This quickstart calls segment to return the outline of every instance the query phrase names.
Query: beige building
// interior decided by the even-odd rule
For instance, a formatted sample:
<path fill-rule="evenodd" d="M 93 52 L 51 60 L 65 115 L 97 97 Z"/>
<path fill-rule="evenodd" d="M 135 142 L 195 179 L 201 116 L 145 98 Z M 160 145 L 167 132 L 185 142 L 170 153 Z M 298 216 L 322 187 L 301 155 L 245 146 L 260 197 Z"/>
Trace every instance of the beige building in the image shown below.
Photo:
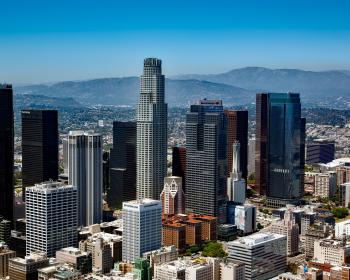
<path fill-rule="evenodd" d="M 0 243 L 0 279 L 3 278 L 4 278 L 9 275 L 8 272 L 9 263 L 9 259 L 16 257 L 16 255 L 15 251 L 10 250 L 7 245 Z"/>
<path fill-rule="evenodd" d="M 185 214 L 185 194 L 182 187 L 182 178 L 177 176 L 170 176 L 164 178 L 164 187 L 160 195 L 160 199 L 162 203 L 162 215 L 168 215 Z"/>
<path fill-rule="evenodd" d="M 329 236 L 330 231 L 329 226 L 325 224 L 314 224 L 307 229 L 305 235 L 305 255 L 306 259 L 310 259 L 314 257 L 314 243 L 316 240 L 320 240 L 325 238 Z"/>
<path fill-rule="evenodd" d="M 193 265 L 186 268 L 185 275 L 185 280 L 217 280 L 213 278 L 214 274 L 214 267 L 213 263 L 203 262 L 202 263 L 198 263 Z"/>
<path fill-rule="evenodd" d="M 44 267 L 49 266 L 49 259 L 47 258 L 45 253 L 34 252 L 24 258 L 19 258 L 17 257 L 9 260 L 9 275 L 11 280 L 38 280 L 38 269 Z"/>
<path fill-rule="evenodd" d="M 329 198 L 335 195 L 337 184 L 337 176 L 336 172 L 330 171 L 329 172 L 323 173 L 317 173 L 315 176 L 315 190 L 314 195 L 315 197 L 328 198 Z"/>
<path fill-rule="evenodd" d="M 172 279 L 181 280 L 185 280 L 185 274 L 186 268 L 187 266 L 185 262 L 180 260 L 176 260 L 174 261 L 168 262 L 154 266 L 154 280 L 165 280 Z"/>
<path fill-rule="evenodd" d="M 350 203 L 350 182 L 345 183 L 341 184 L 340 183 L 339 187 L 340 203 L 342 207 L 348 207 Z"/>
<path fill-rule="evenodd" d="M 245 265 L 241 263 L 237 263 L 230 262 L 226 263 L 220 263 L 220 280 L 244 280 L 245 278 Z"/>
<path fill-rule="evenodd" d="M 155 267 L 154 266 L 169 262 L 174 261 L 178 259 L 178 251 L 176 247 L 174 246 L 165 246 L 167 247 L 162 247 L 161 249 L 148 252 L 144 253 L 142 256 L 150 261 L 150 265 L 153 269 Z"/>
<path fill-rule="evenodd" d="M 291 209 L 287 209 L 284 215 L 284 219 L 282 220 L 275 220 L 273 221 L 269 230 L 271 233 L 285 235 L 287 238 L 287 254 L 288 256 L 292 256 L 297 254 L 299 250 L 299 227 L 297 223 L 296 225 L 293 215 L 293 213 Z"/>
<path fill-rule="evenodd" d="M 67 247 L 69 248 L 64 248 L 56 252 L 56 258 L 57 262 L 62 263 L 67 263 L 71 265 L 76 269 L 81 272 L 82 275 L 92 272 L 92 257 L 90 253 L 84 252 L 77 248 L 71 247 Z"/>
<path fill-rule="evenodd" d="M 328 263 L 332 265 L 336 265 L 340 266 L 345 264 L 350 255 L 350 245 L 346 244 L 346 240 L 334 239 L 324 239 L 322 240 L 316 240 L 314 243 L 314 260 L 321 263 Z"/>

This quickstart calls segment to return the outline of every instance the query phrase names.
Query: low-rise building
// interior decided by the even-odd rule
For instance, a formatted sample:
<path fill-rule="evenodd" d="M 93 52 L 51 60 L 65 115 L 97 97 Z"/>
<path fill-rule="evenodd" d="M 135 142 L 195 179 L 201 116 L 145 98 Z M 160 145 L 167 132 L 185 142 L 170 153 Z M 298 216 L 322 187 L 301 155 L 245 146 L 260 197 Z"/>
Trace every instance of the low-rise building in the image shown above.
<path fill-rule="evenodd" d="M 9 249 L 8 246 L 3 243 L 0 243 L 0 279 L 3 278 L 7 277 L 9 274 L 9 268 L 8 270 L 9 264 L 9 260 L 12 258 L 16 257 L 16 252 Z"/>
<path fill-rule="evenodd" d="M 325 224 L 317 223 L 308 228 L 308 229 L 305 234 L 305 255 L 306 259 L 310 259 L 313 258 L 314 254 L 314 243 L 316 240 L 320 240 L 325 238 L 329 236 L 330 230 L 329 226 Z"/>
<path fill-rule="evenodd" d="M 49 265 L 49 259 L 47 258 L 45 253 L 34 252 L 24 258 L 20 258 L 16 257 L 9 260 L 9 276 L 11 280 L 38 280 L 38 269 Z"/>
<path fill-rule="evenodd" d="M 71 265 L 83 275 L 92 272 L 92 256 L 90 253 L 84 252 L 77 248 L 71 247 L 67 247 L 69 248 L 64 248 L 56 252 L 56 260 L 60 263 L 67 263 Z"/>
<path fill-rule="evenodd" d="M 350 255 L 350 245 L 346 243 L 345 239 L 325 239 L 321 240 L 316 240 L 314 243 L 314 260 L 321 263 L 328 263 L 332 265 L 336 265 L 340 266 L 347 263 Z"/>

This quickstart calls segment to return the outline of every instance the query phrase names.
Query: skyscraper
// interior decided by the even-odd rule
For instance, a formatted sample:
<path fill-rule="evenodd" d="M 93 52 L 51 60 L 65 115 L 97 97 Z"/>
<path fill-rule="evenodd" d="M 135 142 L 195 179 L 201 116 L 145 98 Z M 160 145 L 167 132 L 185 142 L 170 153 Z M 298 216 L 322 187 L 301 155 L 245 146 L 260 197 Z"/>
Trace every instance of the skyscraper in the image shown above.
<path fill-rule="evenodd" d="M 186 148 L 184 147 L 173 147 L 172 154 L 172 174 L 173 176 L 177 176 L 182 178 L 182 188 L 185 193 L 186 189 L 185 186 L 186 178 L 185 180 L 186 174 Z"/>
<path fill-rule="evenodd" d="M 57 180 L 58 176 L 58 115 L 57 110 L 23 110 L 21 116 L 22 114 L 22 184 L 23 188 L 22 193 L 24 198 L 26 187 L 49 180 Z"/>
<path fill-rule="evenodd" d="M 315 140 L 307 143 L 306 154 L 307 152 L 306 161 L 309 164 L 325 163 L 328 163 L 334 160 L 335 152 L 335 142 L 333 141 L 329 141 L 321 139 L 317 139 Z"/>
<path fill-rule="evenodd" d="M 184 192 L 182 188 L 182 178 L 175 176 L 169 176 L 164 178 L 164 187 L 162 192 L 160 196 L 160 200 L 162 201 L 162 214 L 168 215 L 183 214 L 185 213 L 185 196 Z"/>
<path fill-rule="evenodd" d="M 233 153 L 232 146 L 234 142 L 238 141 L 240 144 L 240 166 L 242 174 L 242 178 L 247 180 L 248 172 L 248 117 L 248 111 L 244 110 L 225 110 L 224 112 L 227 119 L 227 162 L 228 168 L 227 177 L 229 177 L 230 172 L 232 169 L 232 159 Z"/>
<path fill-rule="evenodd" d="M 159 249 L 161 247 L 162 223 L 162 219 L 161 215 L 162 207 L 160 200 L 144 199 L 142 200 L 136 200 L 123 203 L 123 231 L 122 254 L 123 261 L 133 261 L 137 258 L 142 257 L 143 253 Z"/>
<path fill-rule="evenodd" d="M 148 198 L 158 199 L 163 186 L 163 180 L 167 173 L 167 105 L 164 101 L 164 86 L 165 80 L 164 75 L 162 75 L 161 60 L 154 58 L 146 58 L 144 61 L 144 67 L 143 74 L 140 79 L 141 81 L 141 89 L 139 102 L 137 110 L 137 199 Z"/>
<path fill-rule="evenodd" d="M 0 164 L 0 216 L 12 222 L 13 222 L 13 198 L 14 194 L 13 185 L 14 185 L 13 178 L 14 154 L 14 127 L 13 104 L 13 91 L 11 85 L 4 85 L 0 84 L 0 159 L 1 157 Z"/>
<path fill-rule="evenodd" d="M 55 182 L 47 182 L 26 188 L 26 218 L 27 222 L 26 231 L 26 251 L 28 256 L 31 252 L 40 251 L 46 253 L 48 257 L 54 257 L 57 250 L 67 247 L 73 247 L 77 246 L 77 187 L 69 185 L 65 185 Z"/>
<path fill-rule="evenodd" d="M 189 112 L 186 116 L 186 211 L 218 217 L 220 223 L 226 223 L 226 184 L 227 164 L 226 143 L 227 139 L 226 132 L 226 123 L 221 100 L 202 100 L 196 105 L 192 105 Z"/>
<path fill-rule="evenodd" d="M 110 152 L 110 187 L 107 193 L 107 200 L 109 207 L 116 208 L 121 208 L 123 200 L 124 201 L 136 200 L 136 122 L 123 122 L 115 121 L 113 124 L 113 147 Z"/>
<path fill-rule="evenodd" d="M 298 203 L 303 194 L 303 180 L 305 156 L 304 150 L 305 146 L 305 119 L 301 118 L 301 106 L 299 94 L 295 93 L 265 93 L 257 95 L 257 129 L 256 137 L 257 141 L 256 158 L 257 186 L 261 193 L 265 193 L 261 190 L 266 190 L 267 202 L 270 206 L 277 207 L 282 207 L 289 203 Z"/>
<path fill-rule="evenodd" d="M 232 169 L 229 177 L 227 180 L 227 193 L 228 199 L 229 201 L 233 201 L 240 204 L 244 204 L 245 203 L 246 195 L 246 183 L 242 176 L 240 165 L 240 143 L 238 142 L 234 142 L 232 146 L 232 164 L 231 162 Z"/>
<path fill-rule="evenodd" d="M 102 161 L 102 139 L 101 135 L 93 132 L 74 131 L 70 131 L 68 137 L 68 170 L 69 184 L 78 187 L 78 226 L 86 226 L 102 222 Z"/>

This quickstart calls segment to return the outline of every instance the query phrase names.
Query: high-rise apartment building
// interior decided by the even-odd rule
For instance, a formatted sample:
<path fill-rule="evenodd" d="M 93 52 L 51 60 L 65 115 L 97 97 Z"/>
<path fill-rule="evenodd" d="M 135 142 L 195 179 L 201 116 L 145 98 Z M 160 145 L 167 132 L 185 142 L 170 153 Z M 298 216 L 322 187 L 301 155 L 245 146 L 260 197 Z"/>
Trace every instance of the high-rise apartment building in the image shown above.
<path fill-rule="evenodd" d="M 255 205 L 249 204 L 246 204 L 242 205 L 237 205 L 235 208 L 234 224 L 236 225 L 238 230 L 242 231 L 243 234 L 248 234 L 253 232 L 257 230 L 256 229 L 257 209 Z"/>
<path fill-rule="evenodd" d="M 121 209 L 123 201 L 128 201 L 136 199 L 136 122 L 125 122 L 115 121 L 113 124 L 113 147 L 110 152 L 110 186 L 107 192 L 107 200 L 109 207 Z"/>
<path fill-rule="evenodd" d="M 22 191 L 23 197 L 25 200 L 25 188 L 46 181 L 58 179 L 58 114 L 57 110 L 22 110 L 21 117 L 22 115 Z"/>
<path fill-rule="evenodd" d="M 125 202 L 123 204 L 123 230 L 122 259 L 125 261 L 133 261 L 137 258 L 142 257 L 143 253 L 159 249 L 161 247 L 162 231 L 162 220 L 161 216 L 162 208 L 161 202 L 157 200 L 147 199 L 139 200 Z"/>
<path fill-rule="evenodd" d="M 227 140 L 226 131 L 226 122 L 221 100 L 201 100 L 197 105 L 191 105 L 190 111 L 186 116 L 186 204 L 187 212 L 192 212 L 198 214 L 203 214 L 218 217 L 219 223 L 226 223 L 226 187 L 227 161 L 226 144 Z"/>
<path fill-rule="evenodd" d="M 160 199 L 162 203 L 162 214 L 166 215 L 185 214 L 185 196 L 184 192 L 182 188 L 182 178 L 175 176 L 164 177 L 164 187 L 162 192 L 160 196 Z"/>
<path fill-rule="evenodd" d="M 232 161 L 231 165 L 232 169 L 230 173 L 229 177 L 227 180 L 227 193 L 228 201 L 232 201 L 239 204 L 243 204 L 245 203 L 246 195 L 246 182 L 243 177 L 242 179 L 242 174 L 240 166 L 240 143 L 235 141 L 232 145 Z"/>
<path fill-rule="evenodd" d="M 305 119 L 301 118 L 301 107 L 299 94 L 295 93 L 263 93 L 257 94 L 256 101 L 256 184 L 259 194 L 267 194 L 267 203 L 273 207 L 282 207 L 289 203 L 298 203 L 303 194 L 303 180 L 305 157 Z"/>
<path fill-rule="evenodd" d="M 306 162 L 307 164 L 328 163 L 334 160 L 335 152 L 335 144 L 334 142 L 321 139 L 317 139 L 312 142 L 308 142 L 306 146 Z"/>
<path fill-rule="evenodd" d="M 78 226 L 86 226 L 102 222 L 102 183 L 103 179 L 102 156 L 102 136 L 99 134 L 91 132 L 75 131 L 70 131 L 68 137 L 68 168 L 69 184 L 78 187 Z"/>
<path fill-rule="evenodd" d="M 240 145 L 240 157 L 239 157 L 242 176 L 247 181 L 248 171 L 248 115 L 248 111 L 244 110 L 225 110 L 224 112 L 227 119 L 227 163 L 228 169 L 227 176 L 228 178 L 232 169 L 232 158 L 234 152 L 232 148 L 234 143 L 238 141 Z"/>
<path fill-rule="evenodd" d="M 186 178 L 186 148 L 184 147 L 173 147 L 172 154 L 172 174 L 173 176 L 177 176 L 182 178 L 182 187 L 184 191 L 185 193 L 186 191 L 186 187 L 185 185 L 186 181 L 185 176 Z"/>
<path fill-rule="evenodd" d="M 137 199 L 147 198 L 158 199 L 163 187 L 163 180 L 167 173 L 167 105 L 165 102 L 165 78 L 162 74 L 162 65 L 161 60 L 154 58 L 145 58 L 144 63 L 143 75 L 140 77 L 141 86 L 139 103 L 137 109 Z"/>
<path fill-rule="evenodd" d="M 350 204 L 350 182 L 345 183 L 341 184 L 340 184 L 339 188 L 340 204 L 343 207 L 348 207 Z"/>
<path fill-rule="evenodd" d="M 287 264 L 286 249 L 286 236 L 277 234 L 266 233 L 257 233 L 228 243 L 228 260 L 245 264 L 245 280 L 261 280 L 270 279 L 284 272 L 285 272 Z"/>
<path fill-rule="evenodd" d="M 14 127 L 13 104 L 13 91 L 11 85 L 4 85 L 0 84 L 0 154 L 0 194 L 0 216 L 9 221 L 13 222 L 13 211 L 14 189 L 13 191 L 14 184 L 13 180 L 14 152 Z"/>
<path fill-rule="evenodd" d="M 335 195 L 337 187 L 337 176 L 336 172 L 332 171 L 328 171 L 330 172 L 321 173 L 317 173 L 315 176 L 314 196 L 316 197 L 325 198 L 330 198 L 334 195 Z"/>
<path fill-rule="evenodd" d="M 26 218 L 27 222 L 26 229 L 26 249 L 27 255 L 33 252 L 38 251 L 45 252 L 48 257 L 54 257 L 57 250 L 67 247 L 73 247 L 77 245 L 77 186 L 65 185 L 55 182 L 47 182 L 26 188 Z"/>

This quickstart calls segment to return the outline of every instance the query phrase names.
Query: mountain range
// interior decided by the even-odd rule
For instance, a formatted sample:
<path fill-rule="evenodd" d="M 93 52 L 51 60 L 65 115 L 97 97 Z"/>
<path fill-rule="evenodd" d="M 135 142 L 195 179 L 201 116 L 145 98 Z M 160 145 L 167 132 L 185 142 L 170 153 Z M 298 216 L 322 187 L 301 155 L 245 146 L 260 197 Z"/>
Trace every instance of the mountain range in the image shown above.
<path fill-rule="evenodd" d="M 190 74 L 172 76 L 166 79 L 166 101 L 173 106 L 187 105 L 203 98 L 214 99 L 222 99 L 226 105 L 240 105 L 254 102 L 256 92 L 299 92 L 304 103 L 312 104 L 321 106 L 350 107 L 350 71 L 343 70 L 325 71 L 307 71 L 295 69 L 271 69 L 260 67 L 244 67 L 246 68 L 235 69 L 225 73 L 204 75 Z M 137 105 L 140 85 L 138 77 L 126 77 L 124 78 L 104 78 L 81 81 L 71 81 L 15 87 L 15 93 L 20 94 L 40 95 L 49 97 L 66 98 L 71 98 L 84 105 Z"/>

